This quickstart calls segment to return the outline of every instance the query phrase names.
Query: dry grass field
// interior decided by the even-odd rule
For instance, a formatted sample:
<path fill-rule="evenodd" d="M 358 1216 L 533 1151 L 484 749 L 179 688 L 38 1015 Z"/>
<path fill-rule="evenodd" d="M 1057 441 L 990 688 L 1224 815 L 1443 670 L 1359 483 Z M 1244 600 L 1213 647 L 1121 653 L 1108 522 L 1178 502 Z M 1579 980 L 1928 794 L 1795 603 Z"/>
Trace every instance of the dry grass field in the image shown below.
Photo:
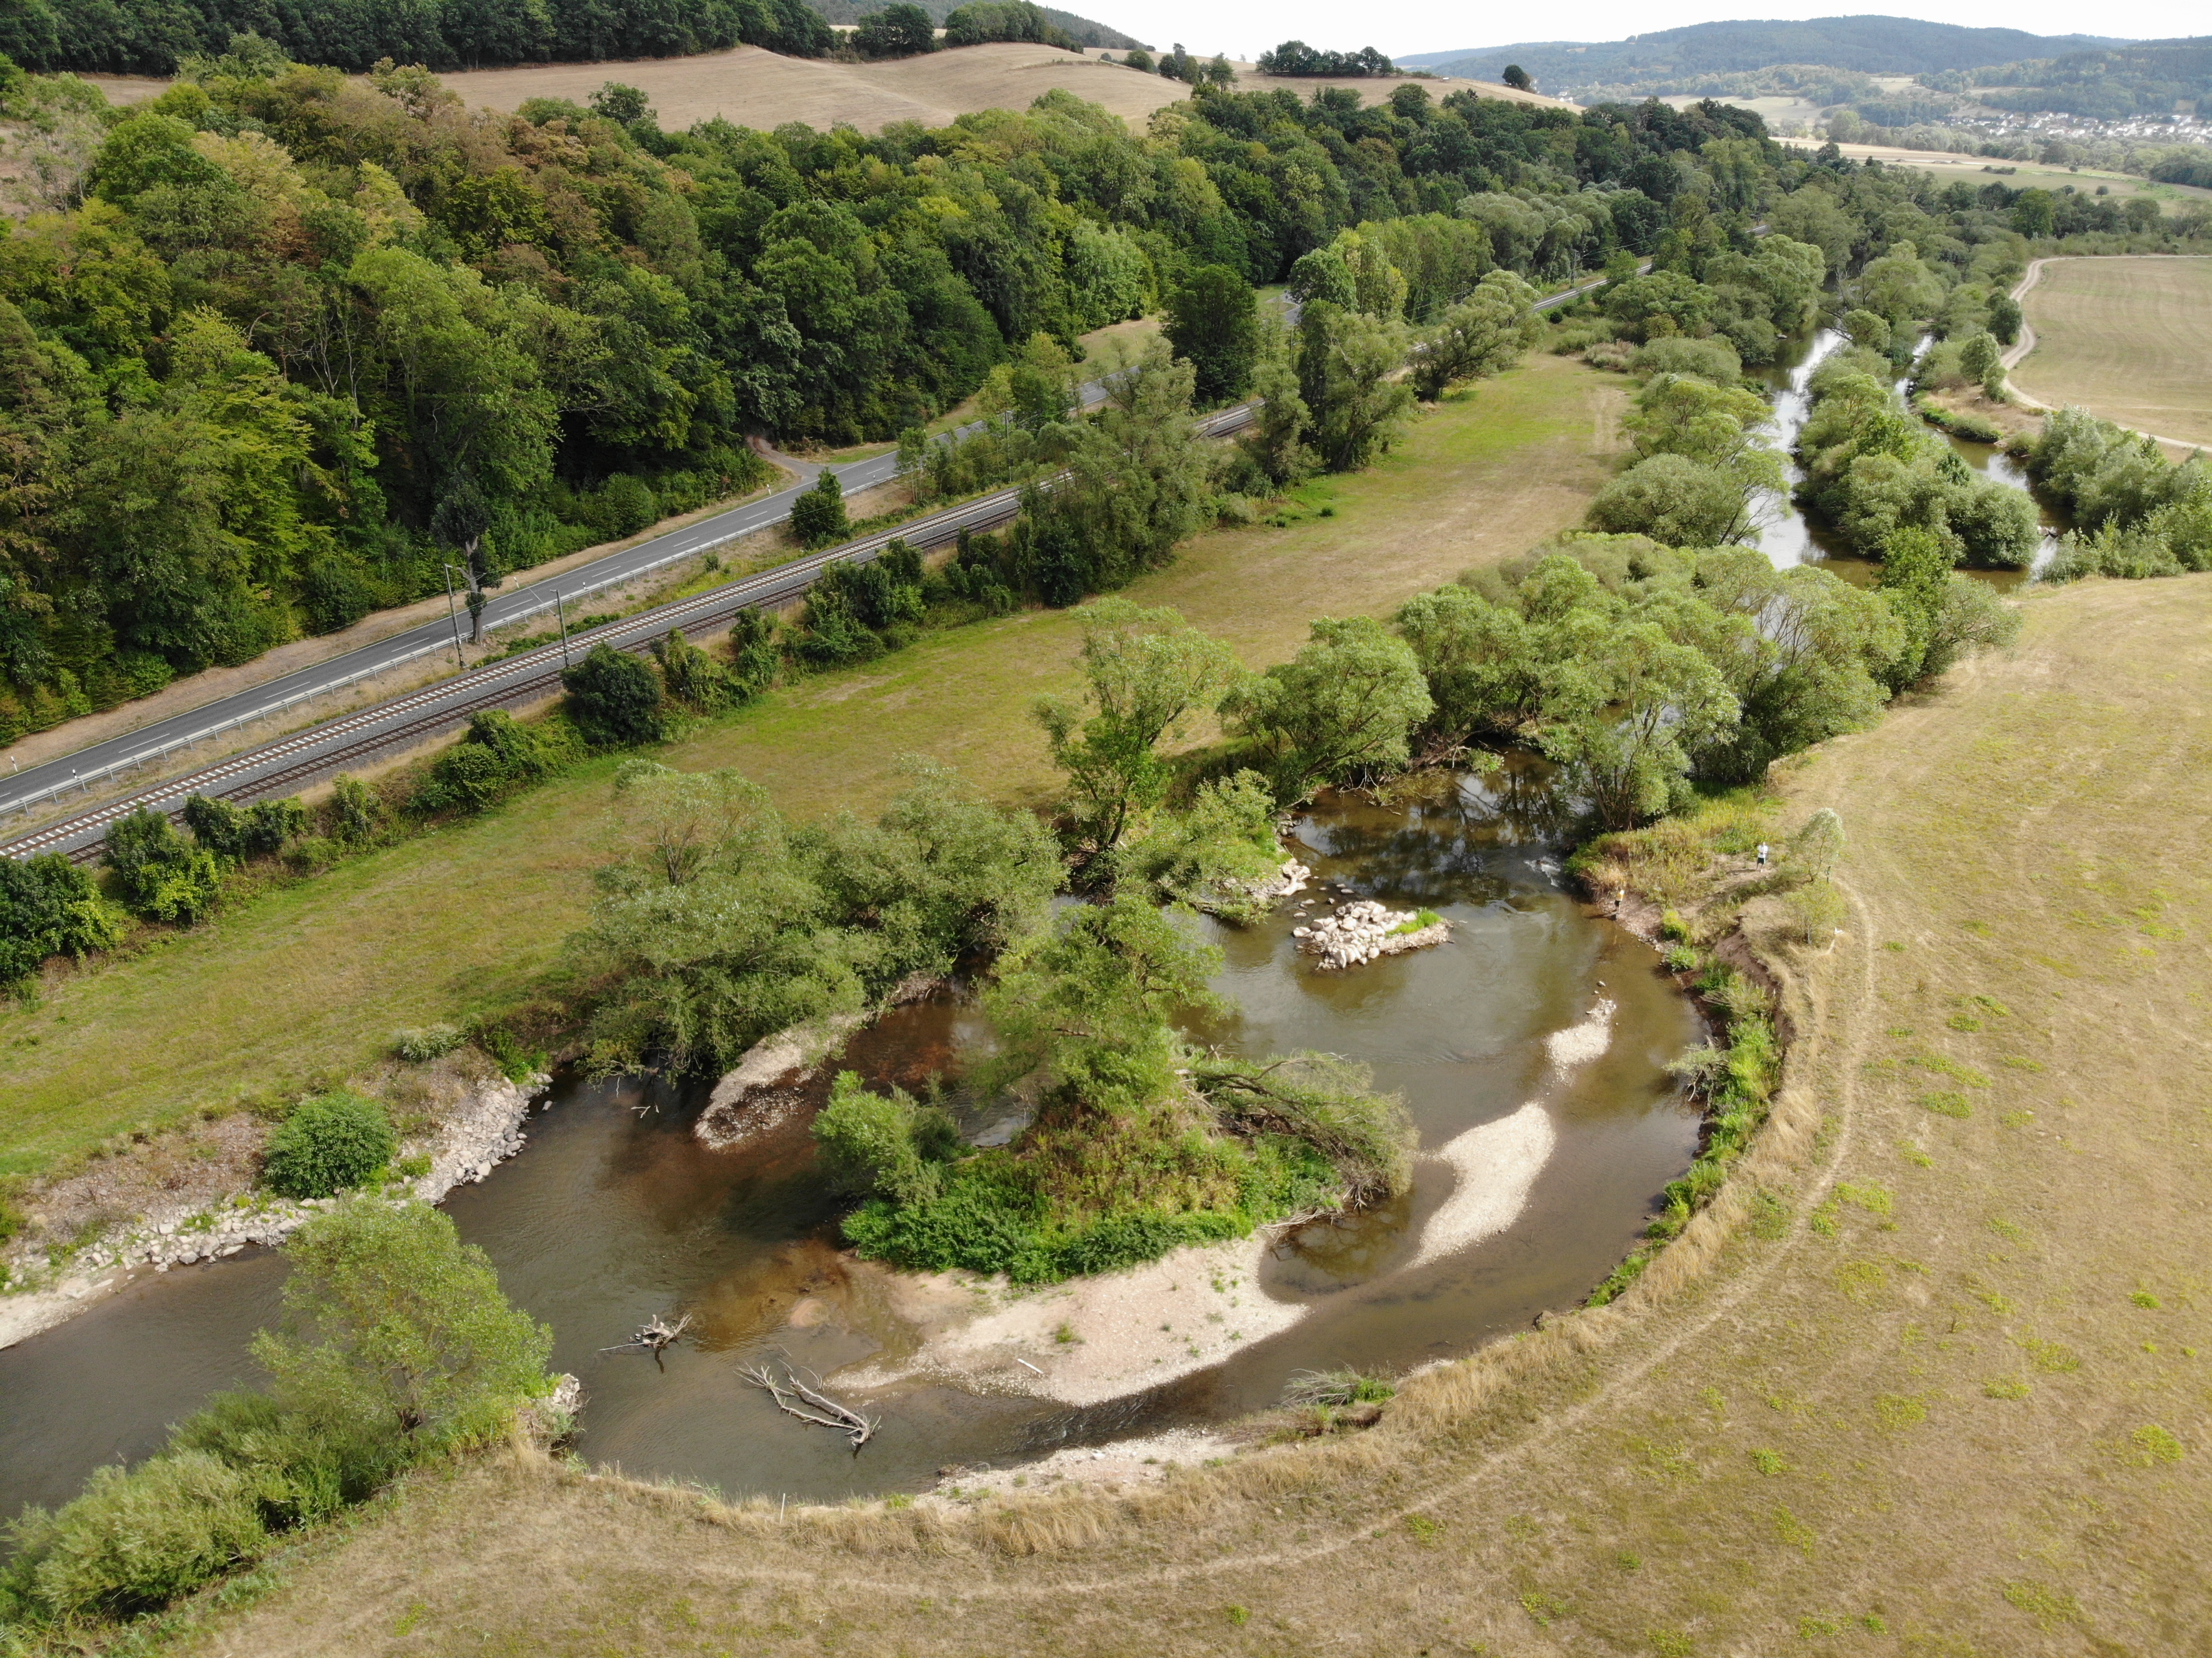
<path fill-rule="evenodd" d="M 1775 1118 L 1724 1195 L 1614 1308 L 1547 1317 L 1542 1328 L 1413 1380 L 1376 1429 L 1181 1470 L 1141 1489 L 1005 1493 L 982 1500 L 798 1511 L 592 1478 L 522 1454 L 420 1479 L 381 1510 L 276 1566 L 251 1610 L 208 1612 L 180 1649 L 238 1658 L 323 1654 L 1488 1655 L 1915 1655 L 1918 1658 L 2196 1653 L 2212 1619 L 2212 1274 L 2207 1272 L 2212 902 L 2200 830 L 2212 807 L 2212 577 L 2039 592 L 2021 646 L 1796 765 L 1779 783 L 1778 822 L 1832 805 L 1847 825 L 1848 929 L 1824 952 L 1795 950 L 1751 926 L 1779 969 L 1797 1045 Z"/>
<path fill-rule="evenodd" d="M 545 64 L 453 73 L 441 78 L 470 105 L 510 112 L 532 97 L 584 100 L 610 80 L 637 86 L 647 94 L 664 128 L 673 132 L 717 117 L 762 131 L 793 120 L 823 131 L 843 124 L 872 133 L 901 121 L 941 127 L 962 113 L 992 108 L 1022 109 L 1047 91 L 1062 88 L 1106 108 L 1140 131 L 1156 110 L 1190 95 L 1185 83 L 1103 63 L 1097 52 L 1078 53 L 1030 44 L 995 43 L 873 64 L 787 58 L 750 46 L 691 57 L 607 63 Z M 1390 79 L 1285 78 L 1261 75 L 1240 64 L 1240 91 L 1288 88 L 1304 98 L 1322 85 L 1352 87 L 1370 104 L 1384 99 L 1401 82 Z M 1437 79 L 1419 82 L 1437 100 L 1455 90 L 1474 89 L 1479 95 L 1565 108 L 1559 100 L 1486 82 Z M 167 82 L 139 77 L 94 76 L 112 102 L 124 103 L 157 94 Z"/>
<path fill-rule="evenodd" d="M 609 758 L 531 793 L 490 814 L 348 863 L 94 973 L 52 975 L 40 1005 L 0 1010 L 0 1175 L 38 1173 L 141 1124 L 157 1127 L 261 1096 L 285 1096 L 362 1067 L 400 1029 L 508 1005 L 560 960 L 562 940 L 582 920 L 613 761 Z M 1380 613 L 1468 566 L 1514 555 L 1577 519 L 1607 472 L 1623 382 L 1558 357 L 1542 356 L 1419 419 L 1401 446 L 1370 471 L 1309 485 L 1290 524 L 1204 535 L 1129 591 L 1144 603 L 1174 604 L 1258 666 L 1291 656 L 1315 614 Z M 867 667 L 809 680 L 702 729 L 662 756 L 682 769 L 738 765 L 802 818 L 846 807 L 871 811 L 903 783 L 898 757 L 916 751 L 949 762 L 1000 799 L 1034 798 L 1049 780 L 1043 745 L 1026 712 L 1035 695 L 1067 687 L 1079 633 L 1066 612 L 1030 612 L 934 635 Z"/>
<path fill-rule="evenodd" d="M 2021 301 L 2036 337 L 2033 349 L 2013 373 L 2014 383 L 2029 395 L 2052 406 L 2075 404 L 2130 427 L 2185 442 L 2212 445 L 2212 257 L 2137 257 L 2050 259 Z"/>

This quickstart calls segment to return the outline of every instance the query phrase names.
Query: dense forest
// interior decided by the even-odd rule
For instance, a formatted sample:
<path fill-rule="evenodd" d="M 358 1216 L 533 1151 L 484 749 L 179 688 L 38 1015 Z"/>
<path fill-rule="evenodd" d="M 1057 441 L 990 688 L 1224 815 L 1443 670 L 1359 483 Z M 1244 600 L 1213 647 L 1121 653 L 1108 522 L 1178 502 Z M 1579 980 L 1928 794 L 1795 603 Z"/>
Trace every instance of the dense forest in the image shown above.
<path fill-rule="evenodd" d="M 382 58 L 452 70 L 544 60 L 579 61 L 677 56 L 750 43 L 791 55 L 822 57 L 836 39 L 825 19 L 802 0 L 663 0 L 649 8 L 612 4 L 605 0 L 436 0 L 395 7 L 337 0 L 279 6 L 256 0 L 21 0 L 0 9 L 0 50 L 27 67 L 82 71 L 170 76 L 189 58 L 221 53 L 234 33 L 252 33 L 300 61 L 364 72 Z"/>
<path fill-rule="evenodd" d="M 1681 331 L 1723 333 L 1746 361 L 1763 361 L 1787 307 L 1741 265 L 1759 216 L 1843 272 L 1907 240 L 1947 286 L 2027 232 L 2139 231 L 2106 203 L 1957 185 L 1784 154 L 1750 112 L 1714 106 L 1542 109 L 1404 85 L 1371 108 L 1348 90 L 1242 94 L 1208 89 L 1160 114 L 1143 137 L 1064 92 L 932 130 L 747 132 L 718 121 L 665 134 L 635 94 L 611 88 L 589 107 L 537 100 L 511 116 L 468 110 L 423 70 L 383 68 L 365 80 L 286 64 L 264 46 L 206 63 L 156 100 L 116 111 L 69 76 L 4 82 L 37 210 L 0 237 L 0 444 L 10 459 L 0 501 L 0 728 L 9 738 L 434 591 L 461 554 L 485 581 L 753 485 L 748 432 L 845 443 L 908 433 L 992 379 L 1018 387 L 1087 331 L 1204 288 L 1295 280 L 1377 326 L 1299 367 L 1310 398 L 1378 383 L 1406 328 L 1433 325 L 1495 266 L 1542 281 L 1647 253 L 1668 273 L 1722 282 L 1681 313 Z M 1374 429 L 1330 404 L 1310 440 L 1330 465 L 1370 453 Z M 1068 570 L 1118 568 L 1045 513 L 1033 533 Z"/>
<path fill-rule="evenodd" d="M 2201 39 L 2130 43 L 1947 75 L 1923 77 L 1930 86 L 1950 91 L 1972 91 L 1977 101 L 1996 108 L 2026 112 L 2051 111 L 2106 120 L 2172 114 L 2180 102 L 2191 104 L 2201 119 L 2212 115 L 2212 39 Z"/>
<path fill-rule="evenodd" d="M 1142 43 L 1121 31 L 1086 17 L 1049 6 L 1033 7 L 1044 27 L 1054 31 L 1070 46 L 1122 50 L 1141 47 Z M 833 25 L 859 24 L 865 18 L 889 9 L 883 0 L 813 0 L 815 9 Z M 921 0 L 919 8 L 936 26 L 946 26 L 954 13 L 977 9 L 957 0 Z"/>
<path fill-rule="evenodd" d="M 792 56 L 824 58 L 839 46 L 831 22 L 860 21 L 878 8 L 816 7 L 803 0 L 662 0 L 652 6 L 616 5 L 603 0 L 431 0 L 398 8 L 335 0 L 276 6 L 261 0 L 15 0 L 0 9 L 0 52 L 38 70 L 168 76 L 190 60 L 224 52 L 234 35 L 249 33 L 295 60 L 363 73 L 385 58 L 443 70 L 550 61 L 586 62 L 680 56 L 750 44 Z M 1018 0 L 976 0 L 952 8 L 940 3 L 920 9 L 927 22 L 944 24 L 950 45 L 1024 39 L 1066 46 L 1136 45 L 1129 37 L 1073 15 Z"/>

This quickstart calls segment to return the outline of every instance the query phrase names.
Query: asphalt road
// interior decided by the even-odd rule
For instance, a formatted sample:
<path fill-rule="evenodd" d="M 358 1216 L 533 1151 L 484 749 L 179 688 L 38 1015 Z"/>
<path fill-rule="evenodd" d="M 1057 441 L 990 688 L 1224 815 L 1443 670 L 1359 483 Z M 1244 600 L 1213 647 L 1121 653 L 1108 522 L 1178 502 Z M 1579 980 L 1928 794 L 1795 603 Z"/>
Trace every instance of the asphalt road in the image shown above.
<path fill-rule="evenodd" d="M 105 780 L 242 724 L 267 719 L 412 660 L 453 650 L 453 627 L 444 616 L 373 644 L 0 779 L 0 820 L 96 780 Z M 580 567 L 555 579 L 493 593 L 485 612 L 486 628 L 495 629 L 544 616 L 540 627 L 554 623 L 556 591 L 573 617 L 579 599 L 786 520 L 795 499 L 811 484 L 811 476 L 799 484 Z M 833 468 L 848 495 L 891 480 L 896 476 L 896 455 L 888 454 Z M 1085 407 L 1104 400 L 1104 386 L 1095 381 L 1079 388 Z"/>
<path fill-rule="evenodd" d="M 54 823 L 1 846 L 0 853 L 20 858 L 56 850 L 81 860 L 93 856 L 109 822 L 146 805 L 175 812 L 191 793 L 239 801 L 270 797 L 453 729 L 477 709 L 527 703 L 550 695 L 557 684 L 565 647 L 558 643 L 483 664 L 459 677 L 232 756 Z M 0 782 L 0 820 L 162 763 L 204 740 L 252 722 L 267 723 L 395 666 L 453 649 L 453 627 L 444 618 L 14 774 Z M 675 626 L 692 634 L 725 627 L 741 609 L 785 604 L 805 592 L 823 564 L 836 559 L 870 559 L 895 535 L 924 548 L 951 542 L 962 528 L 990 528 L 1013 517 L 1018 492 L 1009 489 L 902 525 L 894 531 L 823 550 L 696 597 L 570 636 L 569 653 L 602 641 L 639 651 Z M 484 613 L 488 629 L 555 615 L 555 593 L 567 604 L 784 520 L 805 482 L 580 568 L 559 578 L 494 594 Z M 890 453 L 834 468 L 848 495 L 893 479 L 897 457 Z M 1249 422 L 1249 404 L 1207 417 L 1207 435 L 1224 435 Z M 1595 281 L 1538 301 L 1539 311 L 1565 305 L 1601 283 Z M 1094 407 L 1108 395 L 1103 381 L 1080 386 L 1082 405 Z"/>
<path fill-rule="evenodd" d="M 96 855 L 109 823 L 145 806 L 174 814 L 194 793 L 240 803 L 295 792 L 309 782 L 451 732 L 477 710 L 527 704 L 554 694 L 568 658 L 600 643 L 640 652 L 675 628 L 693 635 L 723 629 L 741 610 L 785 605 L 803 594 L 825 564 L 838 560 L 868 562 L 896 537 L 924 550 L 956 540 L 962 530 L 993 529 L 1018 513 L 1021 490 L 1011 487 L 902 525 L 895 529 L 819 551 L 770 570 L 570 636 L 569 640 L 484 663 L 465 674 L 243 752 L 71 815 L 0 847 L 0 853 L 20 858 L 55 851 L 82 862 Z M 1204 418 L 1199 429 L 1206 437 L 1225 436 L 1250 422 L 1252 405 L 1240 404 Z M 132 768 L 128 754 L 115 764 L 116 774 L 127 776 Z M 439 637 L 450 649 L 450 630 Z"/>

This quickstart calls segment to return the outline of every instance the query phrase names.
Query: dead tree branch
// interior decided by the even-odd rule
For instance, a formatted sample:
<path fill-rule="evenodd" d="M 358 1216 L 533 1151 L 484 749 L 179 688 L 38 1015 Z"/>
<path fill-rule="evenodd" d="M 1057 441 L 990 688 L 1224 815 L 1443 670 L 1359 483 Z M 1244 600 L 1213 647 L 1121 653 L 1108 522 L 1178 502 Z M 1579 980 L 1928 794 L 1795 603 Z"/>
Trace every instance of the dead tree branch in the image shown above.
<path fill-rule="evenodd" d="M 787 1362 L 782 1382 L 779 1382 L 765 1363 L 738 1372 L 744 1379 L 769 1393 L 780 1409 L 805 1422 L 845 1433 L 855 1455 L 875 1434 L 880 1419 L 870 1419 L 800 1381 L 795 1370 Z"/>
<path fill-rule="evenodd" d="M 667 1323 L 664 1315 L 657 1315 L 649 1320 L 626 1342 L 601 1349 L 602 1352 L 630 1351 L 649 1351 L 658 1358 L 662 1351 L 679 1338 L 691 1322 L 691 1315 L 686 1313 L 672 1327 Z"/>

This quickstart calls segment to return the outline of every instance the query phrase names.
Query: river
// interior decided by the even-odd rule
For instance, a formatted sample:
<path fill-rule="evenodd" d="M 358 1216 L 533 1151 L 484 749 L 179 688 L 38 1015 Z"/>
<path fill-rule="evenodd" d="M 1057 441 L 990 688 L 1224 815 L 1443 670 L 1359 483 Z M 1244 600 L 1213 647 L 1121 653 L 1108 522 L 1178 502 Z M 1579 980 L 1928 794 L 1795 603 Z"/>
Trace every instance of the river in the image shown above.
<path fill-rule="evenodd" d="M 1792 450 L 1810 411 L 1809 380 L 1819 364 L 1849 342 L 1841 331 L 1828 327 L 1805 339 L 1784 341 L 1782 355 L 1763 374 L 1775 412 L 1767 427 L 1768 444 L 1784 455 L 1787 484 L 1784 491 L 1767 494 L 1759 513 L 1762 526 L 1755 544 L 1780 568 L 1814 562 L 1858 586 L 1871 585 L 1881 566 L 1848 552 L 1829 530 L 1808 518 L 1790 496 L 1805 477 Z M 1970 468 L 2008 486 L 2033 495 L 2026 470 L 2000 446 L 1939 434 Z M 1982 569 L 1962 572 L 2003 592 L 2026 585 L 2054 556 L 2063 524 L 2039 498 L 2041 542 L 2031 570 Z"/>
<path fill-rule="evenodd" d="M 1294 948 L 1295 903 L 1249 929 L 1201 923 L 1226 957 L 1217 987 L 1240 1011 L 1196 1035 L 1236 1052 L 1324 1048 L 1372 1066 L 1378 1085 L 1403 1095 L 1427 1150 L 1534 1103 L 1550 1119 L 1554 1146 L 1505 1231 L 1426 1260 L 1419 1246 L 1461 1179 L 1441 1160 L 1424 1159 L 1409 1196 L 1346 1227 L 1310 1226 L 1279 1248 L 1264 1278 L 1267 1296 L 1311 1304 L 1296 1327 L 1164 1386 L 1081 1410 L 1017 1394 L 901 1382 L 866 1397 L 883 1430 L 858 1459 L 835 1436 L 782 1417 L 737 1373 L 758 1357 L 780 1354 L 822 1373 L 910 1349 L 915 1337 L 888 1309 L 880 1269 L 853 1263 L 837 1247 L 838 1199 L 818 1177 L 803 1114 L 769 1142 L 718 1154 L 690 1134 L 700 1091 L 564 1077 L 531 1118 L 528 1151 L 447 1200 L 463 1236 L 488 1250 L 511 1297 L 553 1327 L 556 1368 L 579 1374 L 587 1391 L 580 1453 L 632 1473 L 816 1499 L 928 1486 L 942 1464 L 1015 1461 L 1146 1429 L 1220 1419 L 1273 1403 L 1291 1370 L 1349 1363 L 1390 1371 L 1462 1353 L 1583 1296 L 1630 1248 L 1662 1187 L 1694 1155 L 1699 1121 L 1662 1067 L 1699 1035 L 1695 1014 L 1650 948 L 1570 896 L 1556 869 L 1570 829 L 1540 762 L 1516 759 L 1492 780 L 1462 778 L 1409 806 L 1337 800 L 1303 816 L 1294 838 L 1319 878 L 1402 908 L 1430 907 L 1455 923 L 1450 944 L 1336 975 L 1321 974 Z M 246 1343 L 278 1315 L 282 1255 L 257 1251 L 143 1279 L 57 1328 L 0 1353 L 0 1510 L 68 1499 L 100 1461 L 142 1457 L 212 1391 L 254 1381 Z M 914 1084 L 960 1066 L 983 1035 L 971 1007 L 951 993 L 890 1014 L 855 1041 L 846 1061 L 876 1079 Z M 602 1353 L 652 1313 L 692 1313 L 694 1333 L 665 1357 Z M 1562 1073 L 1545 1039 L 1589 1020 L 1601 1003 L 1611 1004 L 1610 1041 L 1593 1062 Z"/>
<path fill-rule="evenodd" d="M 1581 1297 L 1627 1252 L 1663 1187 L 1694 1155 L 1698 1121 L 1662 1067 L 1698 1036 L 1695 1015 L 1649 948 L 1571 899 L 1556 871 L 1572 830 L 1541 762 L 1518 757 L 1490 781 L 1465 777 L 1432 799 L 1395 808 L 1338 799 L 1301 817 L 1295 840 L 1320 878 L 1403 908 L 1430 907 L 1455 922 L 1451 944 L 1337 975 L 1318 974 L 1294 950 L 1292 907 L 1247 930 L 1204 924 L 1226 957 L 1217 987 L 1241 1011 L 1200 1035 L 1253 1054 L 1316 1048 L 1358 1059 L 1406 1100 L 1427 1150 L 1535 1102 L 1550 1118 L 1555 1147 L 1509 1229 L 1416 1266 L 1420 1242 L 1460 1178 L 1438 1159 L 1421 1163 L 1410 1196 L 1344 1227 L 1308 1228 L 1276 1253 L 1266 1291 L 1311 1307 L 1293 1328 L 1164 1386 L 1079 1411 L 1019 1394 L 898 1383 L 865 1401 L 883 1430 L 858 1460 L 835 1437 L 785 1418 L 737 1373 L 758 1357 L 781 1354 L 822 1374 L 908 1350 L 916 1338 L 889 1309 L 878 1269 L 854 1265 L 838 1247 L 839 1199 L 818 1177 L 803 1113 L 773 1139 L 728 1154 L 706 1151 L 690 1132 L 702 1090 L 563 1077 L 530 1121 L 529 1151 L 447 1200 L 463 1236 L 488 1251 L 510 1297 L 553 1327 L 556 1364 L 584 1380 L 583 1455 L 633 1473 L 814 1499 L 927 1486 L 942 1464 L 1017 1461 L 1152 1428 L 1221 1419 L 1273 1403 L 1291 1370 L 1347 1363 L 1390 1371 L 1462 1353 Z M 0 1353 L 0 1511 L 67 1500 L 100 1462 L 143 1457 L 215 1390 L 255 1382 L 247 1343 L 278 1315 L 283 1257 L 253 1249 L 234 1259 L 149 1274 L 67 1323 Z M 846 1062 L 875 1079 L 913 1085 L 959 1067 L 983 1034 L 973 1011 L 951 993 L 891 1013 L 855 1040 Z M 1779 566 L 1815 562 L 1863 584 L 1877 568 L 1843 554 L 1782 495 L 1768 501 L 1759 545 Z M 1773 367 L 1771 440 L 1786 453 L 1807 416 L 1810 374 L 1844 337 L 1826 329 Z M 1565 1078 L 1549 1062 L 1546 1038 L 1583 1022 L 1601 999 L 1615 1008 L 1604 1055 Z M 653 1313 L 690 1311 L 694 1333 L 665 1357 L 602 1353 Z M 1970 465 L 2025 489 L 2021 471 L 1994 446 L 1954 442 Z M 2001 587 L 2026 580 L 2023 572 L 1982 572 Z"/>

